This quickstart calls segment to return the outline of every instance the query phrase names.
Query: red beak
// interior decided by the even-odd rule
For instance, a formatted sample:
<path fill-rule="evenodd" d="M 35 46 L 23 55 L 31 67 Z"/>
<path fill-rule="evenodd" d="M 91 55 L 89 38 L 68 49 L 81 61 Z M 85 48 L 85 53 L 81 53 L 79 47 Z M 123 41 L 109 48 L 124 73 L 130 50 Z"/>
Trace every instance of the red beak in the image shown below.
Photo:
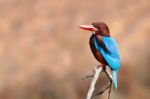
<path fill-rule="evenodd" d="M 96 29 L 93 25 L 80 25 L 79 27 L 82 29 L 92 31 L 97 31 L 97 27 Z"/>

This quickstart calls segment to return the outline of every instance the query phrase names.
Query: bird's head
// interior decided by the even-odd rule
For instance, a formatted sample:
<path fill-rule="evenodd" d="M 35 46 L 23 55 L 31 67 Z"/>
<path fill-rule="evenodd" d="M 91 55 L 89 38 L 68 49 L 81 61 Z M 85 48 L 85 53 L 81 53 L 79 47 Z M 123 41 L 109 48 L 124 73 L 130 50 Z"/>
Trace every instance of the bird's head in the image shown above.
<path fill-rule="evenodd" d="M 106 37 L 110 37 L 110 34 L 109 29 L 106 23 L 102 22 L 93 22 L 92 25 L 80 25 L 79 27 L 85 30 L 92 31 L 93 32 L 97 35 L 106 36 Z"/>

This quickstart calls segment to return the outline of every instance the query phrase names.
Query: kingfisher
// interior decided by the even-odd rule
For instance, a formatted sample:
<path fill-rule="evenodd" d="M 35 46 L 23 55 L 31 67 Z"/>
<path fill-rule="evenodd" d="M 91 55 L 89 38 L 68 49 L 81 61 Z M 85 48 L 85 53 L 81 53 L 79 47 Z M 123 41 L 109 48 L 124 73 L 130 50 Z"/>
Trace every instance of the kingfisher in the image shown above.
<path fill-rule="evenodd" d="M 113 83 L 115 88 L 117 89 L 117 74 L 120 68 L 120 58 L 119 49 L 117 44 L 115 40 L 110 34 L 109 29 L 106 23 L 102 22 L 94 22 L 90 25 L 80 25 L 79 27 L 85 30 L 91 31 L 92 33 L 92 34 L 89 41 L 90 48 L 93 54 L 97 61 L 101 63 L 102 68 L 105 68 L 107 66 L 111 69 L 112 73 L 112 77 Z"/>

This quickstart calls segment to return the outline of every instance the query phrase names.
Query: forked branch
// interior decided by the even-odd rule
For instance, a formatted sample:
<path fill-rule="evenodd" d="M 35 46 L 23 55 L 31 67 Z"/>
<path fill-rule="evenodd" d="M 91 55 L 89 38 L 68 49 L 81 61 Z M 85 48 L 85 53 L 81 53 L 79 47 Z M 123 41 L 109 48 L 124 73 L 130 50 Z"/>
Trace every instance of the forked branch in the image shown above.
<path fill-rule="evenodd" d="M 95 89 L 95 85 L 101 71 L 102 71 L 102 67 L 98 66 L 99 67 L 94 67 L 94 75 L 92 81 L 91 81 L 89 90 L 87 94 L 86 99 L 91 99 L 92 97 L 93 92 Z"/>
<path fill-rule="evenodd" d="M 99 92 L 94 96 L 97 96 L 102 94 L 108 89 L 109 89 L 108 94 L 108 99 L 110 99 L 110 95 L 112 86 L 112 76 L 108 69 L 107 68 L 103 68 L 100 66 L 96 67 L 94 67 L 94 75 L 87 76 L 84 78 L 82 79 L 84 79 L 88 78 L 93 77 L 93 78 L 90 84 L 90 87 L 87 94 L 86 99 L 92 99 L 92 96 L 95 89 L 95 85 L 101 72 L 105 72 L 105 73 L 109 80 L 109 85 L 103 90 Z"/>

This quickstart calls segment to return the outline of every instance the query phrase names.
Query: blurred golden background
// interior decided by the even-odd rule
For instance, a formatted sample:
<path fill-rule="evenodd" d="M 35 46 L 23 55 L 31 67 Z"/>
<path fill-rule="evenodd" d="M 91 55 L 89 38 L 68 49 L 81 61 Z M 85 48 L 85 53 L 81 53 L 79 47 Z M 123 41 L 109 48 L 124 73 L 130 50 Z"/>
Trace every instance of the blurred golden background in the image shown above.
<path fill-rule="evenodd" d="M 118 77 L 118 90 L 113 90 L 111 94 L 111 99 L 150 99 L 150 38 L 150 0 L 76 0 L 0 0 L 0 99 L 85 99 L 86 94 L 89 87 L 90 79 L 83 81 L 82 77 L 92 73 L 93 67 L 99 64 L 94 58 L 90 50 L 88 42 L 91 33 L 82 30 L 77 27 L 81 24 L 90 24 L 94 21 L 103 21 L 107 23 L 110 29 L 112 35 L 118 43 L 120 48 L 122 65 Z M 103 89 L 106 84 L 106 77 L 102 74 L 98 83 L 98 90 Z M 104 95 L 97 97 L 97 99 L 107 99 L 107 91 Z"/>

